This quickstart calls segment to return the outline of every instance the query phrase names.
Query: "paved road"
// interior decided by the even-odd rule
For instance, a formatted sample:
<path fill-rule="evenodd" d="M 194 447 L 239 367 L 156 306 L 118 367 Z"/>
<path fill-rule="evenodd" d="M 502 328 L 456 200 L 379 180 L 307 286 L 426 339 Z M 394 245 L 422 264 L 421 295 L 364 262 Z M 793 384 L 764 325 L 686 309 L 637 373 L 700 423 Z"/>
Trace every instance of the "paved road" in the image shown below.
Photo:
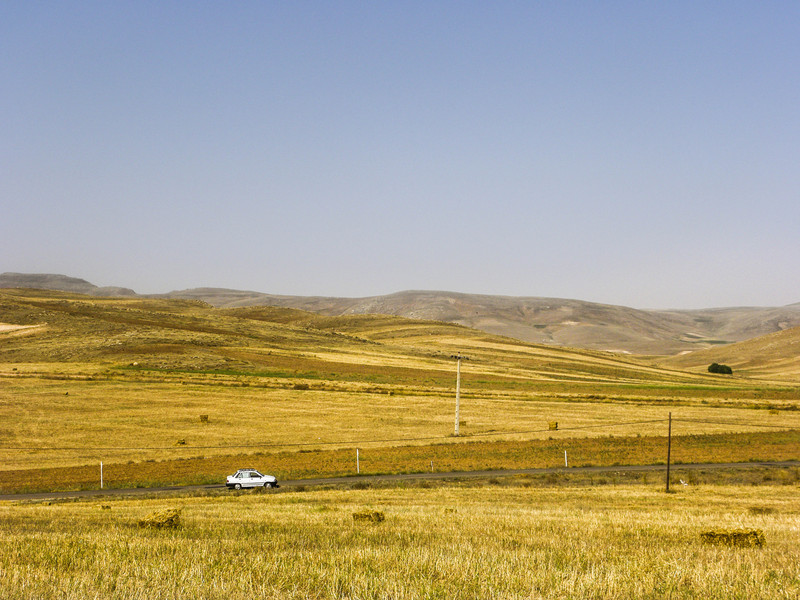
<path fill-rule="evenodd" d="M 420 480 L 472 479 L 505 477 L 519 475 L 536 475 L 552 473 L 610 473 L 666 471 L 666 465 L 568 467 L 504 470 L 490 470 L 480 471 L 351 476 L 280 481 L 281 488 L 289 488 L 301 486 L 312 487 L 327 485 L 349 485 L 360 483 Z M 201 491 L 225 489 L 224 483 L 215 485 L 175 486 L 155 488 L 105 489 L 63 492 L 50 492 L 0 495 L 0 500 L 43 500 L 113 496 L 130 496 L 150 494 L 191 493 Z M 680 464 L 671 466 L 671 470 L 743 469 L 800 467 L 800 461 L 785 461 L 781 462 L 713 463 Z"/>

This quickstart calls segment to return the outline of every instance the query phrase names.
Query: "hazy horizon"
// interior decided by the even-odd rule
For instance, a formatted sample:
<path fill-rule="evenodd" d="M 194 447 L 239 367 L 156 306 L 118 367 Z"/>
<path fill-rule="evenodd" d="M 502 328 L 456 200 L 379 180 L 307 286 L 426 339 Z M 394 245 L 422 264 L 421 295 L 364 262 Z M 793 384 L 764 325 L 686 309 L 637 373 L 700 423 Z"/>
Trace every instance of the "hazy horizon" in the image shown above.
<path fill-rule="evenodd" d="M 51 273 L 82 278 L 98 286 L 123 286 L 145 295 L 198 287 L 220 287 L 282 295 L 366 297 L 412 290 L 559 298 L 654 309 L 789 305 L 800 302 L 798 225 L 800 221 L 800 6 L 796 3 L 493 3 L 468 2 L 207 4 L 85 1 L 0 6 L 0 110 L 3 134 L 0 138 L 0 272 Z"/>

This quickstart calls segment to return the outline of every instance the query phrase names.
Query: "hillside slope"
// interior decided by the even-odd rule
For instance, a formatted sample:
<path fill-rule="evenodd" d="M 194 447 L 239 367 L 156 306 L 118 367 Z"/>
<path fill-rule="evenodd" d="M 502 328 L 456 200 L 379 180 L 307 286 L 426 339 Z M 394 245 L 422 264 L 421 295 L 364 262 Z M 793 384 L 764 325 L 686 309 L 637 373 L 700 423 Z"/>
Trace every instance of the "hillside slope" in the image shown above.
<path fill-rule="evenodd" d="M 650 355 L 671 355 L 749 339 L 800 325 L 800 303 L 782 307 L 745 307 L 696 310 L 646 310 L 567 299 L 535 297 L 516 297 L 429 291 L 406 291 L 388 295 L 360 298 L 281 296 L 257 292 L 216 288 L 194 288 L 149 297 L 198 300 L 222 309 L 252 306 L 269 306 L 299 309 L 330 316 L 365 314 L 381 314 L 459 324 L 491 333 L 534 343 Z M 108 287 L 100 288 L 84 280 L 57 275 L 5 273 L 0 276 L 0 288 L 29 288 L 52 289 L 110 297 L 114 296 L 135 297 L 136 293 L 127 288 Z"/>
<path fill-rule="evenodd" d="M 283 296 L 244 291 L 211 288 L 198 288 L 173 292 L 164 296 L 201 300 L 220 307 L 234 307 L 264 305 L 296 308 L 327 315 L 382 314 L 455 323 L 528 342 L 640 354 L 669 355 L 743 340 L 800 325 L 800 304 L 773 308 L 743 307 L 696 310 L 645 310 L 566 299 L 483 295 L 430 291 L 407 291 L 383 296 L 352 298 Z"/>
<path fill-rule="evenodd" d="M 698 369 L 693 372 L 608 352 L 532 344 L 450 323 L 373 314 L 329 316 L 281 307 L 218 308 L 195 300 L 101 297 L 46 290 L 8 289 L 0 292 L 0 461 L 8 469 L 107 464 L 119 466 L 156 460 L 172 460 L 168 478 L 184 471 L 180 457 L 226 456 L 290 448 L 307 452 L 330 448 L 354 449 L 381 446 L 461 444 L 461 440 L 517 440 L 616 435 L 664 435 L 669 411 L 680 411 L 682 435 L 795 427 L 800 423 L 800 388 L 776 377 L 717 376 Z M 462 355 L 459 433 L 454 437 L 455 354 Z M 269 457 L 248 456 L 231 462 L 258 466 Z M 152 481 L 158 480 L 166 463 L 152 463 Z M 412 468 L 429 468 L 430 457 Z M 560 445 L 550 459 L 559 461 Z"/>
<path fill-rule="evenodd" d="M 487 382 L 576 381 L 619 383 L 629 381 L 702 382 L 711 378 L 652 367 L 615 354 L 529 344 L 454 324 L 382 315 L 327 316 L 281 307 L 248 307 L 221 309 L 192 300 L 101 298 L 52 291 L 0 289 L 0 315 L 4 324 L 16 326 L 0 332 L 0 363 L 92 363 L 109 367 L 130 367 L 167 372 L 233 372 L 292 377 L 348 379 L 351 374 L 408 383 L 452 385 L 453 353 L 466 351 L 472 360 L 471 369 L 481 371 Z"/>
<path fill-rule="evenodd" d="M 113 286 L 99 287 L 83 279 L 56 274 L 28 274 L 7 272 L 0 274 L 0 288 L 24 288 L 54 290 L 98 296 L 136 296 L 135 292 L 128 288 Z"/>
<path fill-rule="evenodd" d="M 722 347 L 683 354 L 661 360 L 658 364 L 672 368 L 705 371 L 710 364 L 715 362 L 731 366 L 735 373 L 751 377 L 770 377 L 796 381 L 800 379 L 800 326 L 791 329 L 778 332 Z"/>

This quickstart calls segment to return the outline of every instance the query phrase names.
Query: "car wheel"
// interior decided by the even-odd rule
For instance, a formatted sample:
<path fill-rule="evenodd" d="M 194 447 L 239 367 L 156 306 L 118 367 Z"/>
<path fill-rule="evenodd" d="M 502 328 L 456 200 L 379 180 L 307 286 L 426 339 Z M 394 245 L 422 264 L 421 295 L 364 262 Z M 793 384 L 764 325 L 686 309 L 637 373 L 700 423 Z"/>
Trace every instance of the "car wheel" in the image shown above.
<path fill-rule="evenodd" d="M 269 489 L 273 488 L 273 483 L 269 482 L 267 482 L 264 484 L 264 488 Z"/>
<path fill-rule="evenodd" d="M 240 483 L 236 483 L 234 486 L 234 489 L 239 490 L 243 489 Z"/>

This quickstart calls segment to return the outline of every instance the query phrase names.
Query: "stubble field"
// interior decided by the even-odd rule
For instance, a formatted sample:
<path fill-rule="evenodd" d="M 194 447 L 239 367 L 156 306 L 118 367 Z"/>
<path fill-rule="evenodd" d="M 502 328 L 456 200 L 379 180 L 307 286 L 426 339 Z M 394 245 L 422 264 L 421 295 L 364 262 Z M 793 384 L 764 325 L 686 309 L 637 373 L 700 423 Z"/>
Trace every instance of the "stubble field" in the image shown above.
<path fill-rule="evenodd" d="M 796 598 L 800 591 L 800 514 L 797 484 L 780 486 L 695 485 L 669 495 L 651 486 L 527 487 L 524 480 L 507 485 L 456 486 L 367 490 L 335 490 L 143 500 L 113 500 L 44 504 L 0 503 L 0 589 L 7 600 L 146 599 L 228 598 L 233 600 L 263 596 L 304 599 L 664 598 Z M 704 545 L 699 536 L 704 530 L 754 528 L 764 532 L 765 547 L 743 548 Z M 138 528 L 138 520 L 164 507 L 180 509 L 182 527 L 174 530 Z M 355 521 L 352 514 L 366 510 L 383 513 L 384 522 Z"/>

